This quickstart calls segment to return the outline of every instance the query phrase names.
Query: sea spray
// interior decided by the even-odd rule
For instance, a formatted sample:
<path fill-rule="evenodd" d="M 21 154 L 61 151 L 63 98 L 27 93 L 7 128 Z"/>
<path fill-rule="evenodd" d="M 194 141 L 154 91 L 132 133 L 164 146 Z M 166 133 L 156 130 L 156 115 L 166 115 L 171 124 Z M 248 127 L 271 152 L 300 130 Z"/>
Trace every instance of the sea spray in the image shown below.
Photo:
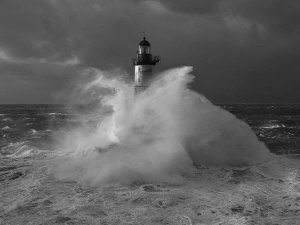
<path fill-rule="evenodd" d="M 82 116 L 88 121 L 95 121 L 65 134 L 61 148 L 67 154 L 58 161 L 56 175 L 60 178 L 77 180 L 95 185 L 110 182 L 130 183 L 136 181 L 150 182 L 175 180 L 183 176 L 187 177 L 192 173 L 194 164 L 228 166 L 250 165 L 265 160 L 269 157 L 269 150 L 261 143 L 248 125 L 220 107 L 215 106 L 203 96 L 187 88 L 194 78 L 191 67 L 183 67 L 169 70 L 158 75 L 147 90 L 137 96 L 133 96 L 133 85 L 126 83 L 115 78 L 110 79 L 107 72 L 96 71 L 95 69 L 85 72 L 94 74 L 95 79 L 86 83 L 81 83 L 77 90 L 77 98 L 85 99 L 89 102 L 92 95 L 94 107 Z"/>

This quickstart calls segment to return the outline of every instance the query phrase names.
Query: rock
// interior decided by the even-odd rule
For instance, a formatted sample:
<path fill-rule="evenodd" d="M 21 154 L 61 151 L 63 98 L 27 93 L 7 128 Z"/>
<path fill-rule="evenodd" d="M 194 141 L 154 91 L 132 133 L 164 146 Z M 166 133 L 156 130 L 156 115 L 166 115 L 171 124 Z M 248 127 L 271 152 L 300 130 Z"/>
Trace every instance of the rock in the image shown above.
<path fill-rule="evenodd" d="M 66 217 L 61 216 L 57 217 L 55 222 L 58 223 L 64 223 L 71 220 L 71 218 L 67 217 Z"/>
<path fill-rule="evenodd" d="M 17 172 L 16 172 L 11 175 L 10 174 L 9 180 L 13 180 L 17 179 L 25 174 L 19 171 Z"/>
<path fill-rule="evenodd" d="M 142 189 L 147 192 L 160 192 L 163 190 L 158 189 L 153 185 L 146 185 L 142 186 Z"/>
<path fill-rule="evenodd" d="M 244 207 L 242 206 L 235 206 L 230 209 L 233 213 L 242 213 L 244 211 Z"/>

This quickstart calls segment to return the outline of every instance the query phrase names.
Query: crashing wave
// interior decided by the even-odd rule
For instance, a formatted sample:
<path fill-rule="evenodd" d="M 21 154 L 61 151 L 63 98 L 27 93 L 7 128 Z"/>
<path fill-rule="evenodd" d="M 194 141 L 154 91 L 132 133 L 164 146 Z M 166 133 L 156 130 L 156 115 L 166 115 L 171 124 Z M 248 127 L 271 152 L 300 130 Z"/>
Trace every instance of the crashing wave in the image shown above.
<path fill-rule="evenodd" d="M 59 163 L 56 175 L 62 178 L 77 179 L 95 184 L 106 182 L 131 182 L 137 180 L 165 180 L 172 177 L 189 176 L 194 169 L 193 164 L 222 165 L 232 165 L 236 166 L 249 165 L 266 160 L 270 153 L 263 143 L 259 142 L 255 134 L 248 125 L 228 112 L 214 105 L 203 96 L 187 88 L 194 78 L 191 67 L 183 67 L 169 70 L 160 74 L 147 90 L 138 96 L 133 96 L 132 86 L 117 79 L 108 79 L 110 74 L 94 70 L 88 72 L 95 76 L 95 79 L 85 84 L 80 83 L 80 97 L 88 97 L 87 102 L 91 101 L 96 105 L 89 114 L 85 113 L 82 117 L 86 119 L 92 116 L 91 120 L 97 118 L 97 126 L 88 124 L 82 127 L 67 133 L 64 139 L 64 148 L 69 156 L 62 159 L 64 163 Z"/>

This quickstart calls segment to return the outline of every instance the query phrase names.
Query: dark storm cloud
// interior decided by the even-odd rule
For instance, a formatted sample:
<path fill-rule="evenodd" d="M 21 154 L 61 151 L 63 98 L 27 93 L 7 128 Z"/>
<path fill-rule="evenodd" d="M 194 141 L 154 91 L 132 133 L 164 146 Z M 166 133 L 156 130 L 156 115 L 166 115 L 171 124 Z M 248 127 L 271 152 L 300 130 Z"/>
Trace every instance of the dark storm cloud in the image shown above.
<path fill-rule="evenodd" d="M 299 101 L 299 91 L 296 84 L 300 81 L 299 75 L 300 69 L 299 63 L 300 55 L 300 2 L 295 0 L 232 0 L 210 1 L 208 5 L 206 1 L 179 1 L 159 1 L 168 8 L 188 15 L 197 14 L 199 18 L 211 15 L 209 26 L 218 26 L 217 31 L 218 36 L 215 41 L 209 40 L 205 40 L 207 45 L 203 48 L 203 40 L 198 39 L 198 49 L 204 50 L 205 54 L 201 55 L 196 53 L 193 58 L 199 55 L 198 59 L 207 61 L 198 69 L 202 72 L 202 79 L 196 80 L 196 86 L 200 89 L 216 99 L 232 99 L 233 101 L 276 102 Z M 206 36 L 211 38 L 212 32 L 203 30 Z M 206 57 L 215 57 L 208 61 Z M 219 68 L 213 68 L 215 64 Z M 198 37 L 202 35 L 200 31 Z"/>
<path fill-rule="evenodd" d="M 26 1 L 14 0 L 12 1 L 2 0 L 0 4 L 0 27 L 1 31 L 0 46 L 4 48 L 12 55 L 24 59 L 30 59 L 35 58 L 39 59 L 52 60 L 63 59 L 70 55 L 69 43 L 67 42 L 66 27 L 61 24 L 60 16 L 50 2 L 51 1 Z"/>
<path fill-rule="evenodd" d="M 228 12 L 234 13 L 236 15 L 240 15 L 252 21 L 258 22 L 263 24 L 270 30 L 276 32 L 289 32 L 294 31 L 299 28 L 300 22 L 300 2 L 295 0 L 266 0 L 262 1 L 256 0 L 232 0 L 225 3 L 224 1 L 222 8 Z"/>
<path fill-rule="evenodd" d="M 300 34 L 300 2 L 296 0 L 216 0 L 188 1 L 176 0 L 61 0 L 1 0 L 0 5 L 0 79 L 1 89 L 0 102 L 51 102 L 59 91 L 80 73 L 81 69 L 91 66 L 102 69 L 120 67 L 132 73 L 131 57 L 135 55 L 137 44 L 144 30 L 153 46 L 153 52 L 161 54 L 163 59 L 158 68 L 163 69 L 174 66 L 189 65 L 194 66 L 197 77 L 194 88 L 216 101 L 299 101 L 299 91 L 295 84 L 299 82 Z M 17 89 L 19 93 L 23 93 L 26 98 L 13 94 L 13 89 Z"/>
<path fill-rule="evenodd" d="M 201 1 L 193 0 L 184 0 L 186 1 L 178 0 L 155 0 L 158 1 L 164 5 L 168 8 L 174 11 L 179 12 L 188 13 L 192 13 L 201 14 L 210 13 L 218 9 L 219 3 L 223 0 L 199 0 Z M 133 0 L 132 1 L 138 2 L 141 0 Z"/>
<path fill-rule="evenodd" d="M 300 2 L 296 0 L 226 0 L 199 0 L 201 1 L 189 0 L 184 1 L 178 0 L 156 0 L 159 1 L 168 8 L 172 10 L 184 13 L 193 13 L 200 14 L 217 13 L 226 14 L 234 16 L 240 16 L 256 22 L 262 23 L 270 28 L 280 31 L 291 31 L 295 29 L 299 28 L 300 20 Z"/>

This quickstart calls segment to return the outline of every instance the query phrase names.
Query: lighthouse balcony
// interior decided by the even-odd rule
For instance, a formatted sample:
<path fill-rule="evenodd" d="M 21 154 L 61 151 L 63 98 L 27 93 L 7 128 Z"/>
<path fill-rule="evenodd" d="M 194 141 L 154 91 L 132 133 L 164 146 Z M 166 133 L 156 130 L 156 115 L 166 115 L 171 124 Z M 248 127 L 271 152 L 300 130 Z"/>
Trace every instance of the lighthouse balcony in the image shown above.
<path fill-rule="evenodd" d="M 133 58 L 133 64 L 136 65 L 156 65 L 156 63 L 160 62 L 161 59 L 160 56 L 153 56 L 150 54 L 138 54 L 137 58 Z"/>
<path fill-rule="evenodd" d="M 161 57 L 159 56 L 153 56 L 153 59 L 156 63 L 161 61 Z"/>

